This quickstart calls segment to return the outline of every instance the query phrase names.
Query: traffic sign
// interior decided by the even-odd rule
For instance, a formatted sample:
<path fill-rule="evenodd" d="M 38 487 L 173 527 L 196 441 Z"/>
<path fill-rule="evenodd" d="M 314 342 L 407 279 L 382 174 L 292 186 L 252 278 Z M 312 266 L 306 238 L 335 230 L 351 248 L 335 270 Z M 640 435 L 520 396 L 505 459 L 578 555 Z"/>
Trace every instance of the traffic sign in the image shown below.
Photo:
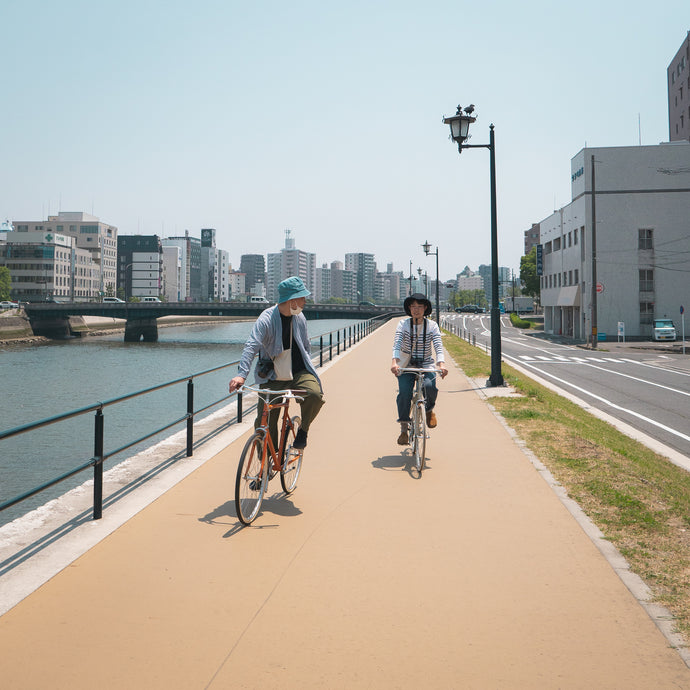
<path fill-rule="evenodd" d="M 604 287 L 603 283 L 598 282 L 596 286 L 596 289 L 597 293 L 603 293 L 604 291 Z"/>
<path fill-rule="evenodd" d="M 680 307 L 680 313 L 681 315 L 684 314 L 684 307 L 682 304 Z"/>

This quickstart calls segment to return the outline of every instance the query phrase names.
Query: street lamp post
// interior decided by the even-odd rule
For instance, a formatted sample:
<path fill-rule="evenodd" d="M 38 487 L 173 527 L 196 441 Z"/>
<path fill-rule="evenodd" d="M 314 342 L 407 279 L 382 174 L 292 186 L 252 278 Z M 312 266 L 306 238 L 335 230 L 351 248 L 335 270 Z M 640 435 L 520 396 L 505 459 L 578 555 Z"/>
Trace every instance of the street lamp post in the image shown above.
<path fill-rule="evenodd" d="M 463 109 L 462 106 L 458 106 L 455 116 L 443 118 L 444 124 L 450 125 L 451 137 L 458 146 L 459 154 L 465 148 L 488 148 L 490 153 L 491 228 L 491 283 L 492 293 L 491 316 L 491 374 L 487 386 L 500 386 L 505 385 L 501 370 L 501 346 L 498 267 L 497 230 L 496 177 L 494 124 L 490 124 L 490 139 L 489 144 L 465 144 L 469 136 L 469 126 L 477 120 L 473 115 L 475 108 L 473 104 Z"/>
<path fill-rule="evenodd" d="M 437 245 L 435 253 L 430 251 L 431 247 L 427 240 L 422 246 L 426 256 L 435 255 L 436 259 L 436 288 L 435 292 L 436 296 L 436 319 L 440 327 L 439 284 L 439 268 L 438 247 Z"/>

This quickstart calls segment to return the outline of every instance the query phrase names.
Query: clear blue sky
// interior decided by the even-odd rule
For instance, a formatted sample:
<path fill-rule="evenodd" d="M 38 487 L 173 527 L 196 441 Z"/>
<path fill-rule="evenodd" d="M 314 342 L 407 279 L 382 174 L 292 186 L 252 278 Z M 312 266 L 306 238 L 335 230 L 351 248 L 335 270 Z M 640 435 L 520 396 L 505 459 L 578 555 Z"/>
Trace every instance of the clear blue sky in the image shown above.
<path fill-rule="evenodd" d="M 285 228 L 291 229 L 298 248 L 316 253 L 318 266 L 354 251 L 374 253 L 379 267 L 409 270 L 409 262 L 433 272 L 433 257 L 425 258 L 420 246 L 426 240 L 439 248 L 441 278 L 490 261 L 488 150 L 457 151 L 440 119 L 460 104 L 477 106 L 472 143 L 487 143 L 489 123 L 495 123 L 498 178 L 499 264 L 518 269 L 525 230 L 570 200 L 570 159 L 584 146 L 638 145 L 638 115 L 643 145 L 668 140 L 666 69 L 690 28 L 690 2 L 678 0 L 650 3 L 641 0 L 464 2 L 460 0 L 329 2 L 325 0 L 266 1 L 52 0 L 1 0 L 2 39 L 0 169 L 0 217 L 35 221 L 60 210 L 92 212 L 124 233 L 171 235 L 213 226 L 236 268 L 241 254 L 274 252 L 283 248 Z"/>

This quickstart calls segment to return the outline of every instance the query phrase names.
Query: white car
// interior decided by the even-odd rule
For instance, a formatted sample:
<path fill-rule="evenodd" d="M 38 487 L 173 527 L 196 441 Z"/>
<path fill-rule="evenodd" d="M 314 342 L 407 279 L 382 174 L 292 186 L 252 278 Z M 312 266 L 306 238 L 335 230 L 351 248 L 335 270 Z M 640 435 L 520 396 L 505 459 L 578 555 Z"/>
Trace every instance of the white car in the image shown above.
<path fill-rule="evenodd" d="M 3 301 L 1 302 L 0 303 L 0 309 L 11 309 L 18 308 L 19 304 L 11 301 Z"/>

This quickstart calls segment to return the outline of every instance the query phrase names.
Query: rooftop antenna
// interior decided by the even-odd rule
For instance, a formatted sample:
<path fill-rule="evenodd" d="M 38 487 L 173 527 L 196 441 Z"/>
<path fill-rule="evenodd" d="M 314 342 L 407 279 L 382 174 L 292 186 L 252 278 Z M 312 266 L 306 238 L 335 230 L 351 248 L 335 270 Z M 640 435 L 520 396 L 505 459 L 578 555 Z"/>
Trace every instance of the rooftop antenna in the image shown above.
<path fill-rule="evenodd" d="M 641 119 L 639 111 L 638 113 L 638 140 L 640 147 L 641 145 Z"/>

